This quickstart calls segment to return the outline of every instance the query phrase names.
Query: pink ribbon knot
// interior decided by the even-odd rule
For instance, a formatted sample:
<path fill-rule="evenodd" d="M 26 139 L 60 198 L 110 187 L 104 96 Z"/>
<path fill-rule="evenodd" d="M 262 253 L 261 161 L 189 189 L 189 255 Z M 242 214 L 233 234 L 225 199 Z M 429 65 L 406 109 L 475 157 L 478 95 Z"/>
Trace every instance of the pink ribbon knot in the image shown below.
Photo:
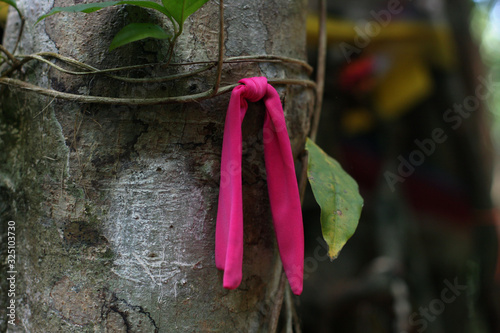
<path fill-rule="evenodd" d="M 223 287 L 229 289 L 236 289 L 242 281 L 243 243 L 243 218 L 241 164 L 242 160 L 242 122 L 248 107 L 248 101 L 255 102 L 263 99 L 266 107 L 266 113 L 263 130 L 264 153 L 270 204 L 278 246 L 284 269 L 293 293 L 297 295 L 301 294 L 303 287 L 304 242 L 302 215 L 293 157 L 280 98 L 276 90 L 267 83 L 266 77 L 255 77 L 240 80 L 241 85 L 233 89 L 226 117 L 223 141 L 221 164 L 221 178 L 217 217 L 215 258 L 217 269 L 224 270 Z"/>

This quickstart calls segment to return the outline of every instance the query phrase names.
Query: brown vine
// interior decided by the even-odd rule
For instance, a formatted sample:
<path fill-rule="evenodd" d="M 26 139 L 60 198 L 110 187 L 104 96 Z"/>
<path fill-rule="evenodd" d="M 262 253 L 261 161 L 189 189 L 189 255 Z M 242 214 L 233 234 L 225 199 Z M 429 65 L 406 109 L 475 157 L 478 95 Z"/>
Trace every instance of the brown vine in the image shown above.
<path fill-rule="evenodd" d="M 83 103 L 113 104 L 120 105 L 149 105 L 196 102 L 226 93 L 232 90 L 237 84 L 226 85 L 221 87 L 220 83 L 222 74 L 223 66 L 227 64 L 245 62 L 275 62 L 299 66 L 303 68 L 310 75 L 312 71 L 312 67 L 302 60 L 274 55 L 261 55 L 234 57 L 224 59 L 224 10 L 223 6 L 224 2 L 220 0 L 219 5 L 219 25 L 218 48 L 218 57 L 217 61 L 181 63 L 170 63 L 170 59 L 164 64 L 137 65 L 107 69 L 99 69 L 71 58 L 51 52 L 44 52 L 28 55 L 14 55 L 0 44 L 0 52 L 4 53 L 12 64 L 6 71 L 0 74 L 0 85 L 13 87 L 51 97 Z M 216 67 L 215 81 L 212 88 L 204 92 L 188 95 L 158 98 L 120 98 L 100 96 L 82 95 L 67 93 L 34 85 L 24 81 L 9 77 L 15 72 L 21 69 L 23 65 L 33 60 L 37 60 L 61 72 L 72 75 L 92 75 L 101 74 L 116 80 L 132 83 L 145 83 L 169 81 L 192 76 Z M 168 76 L 151 78 L 133 78 L 111 74 L 111 73 L 154 66 L 178 66 L 205 65 L 196 70 Z M 283 85 L 299 85 L 316 90 L 316 83 L 310 80 L 294 79 L 278 79 L 269 81 L 270 84 Z M 48 58 L 54 58 L 70 66 L 81 69 L 81 72 L 64 68 L 48 60 Z"/>

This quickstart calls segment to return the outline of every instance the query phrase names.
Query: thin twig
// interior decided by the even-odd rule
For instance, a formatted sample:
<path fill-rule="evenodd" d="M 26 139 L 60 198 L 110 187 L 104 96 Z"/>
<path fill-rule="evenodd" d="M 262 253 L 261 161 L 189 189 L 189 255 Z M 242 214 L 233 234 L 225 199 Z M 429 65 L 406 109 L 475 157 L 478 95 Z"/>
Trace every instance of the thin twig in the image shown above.
<path fill-rule="evenodd" d="M 301 173 L 300 171 L 299 186 L 298 184 L 299 190 L 300 200 L 301 204 L 303 204 L 307 182 L 307 174 L 308 158 L 308 154 L 306 150 L 304 148 L 304 150 L 300 155 Z"/>
<path fill-rule="evenodd" d="M 179 103 L 186 103 L 204 100 L 214 96 L 211 90 L 191 95 L 156 98 L 122 98 L 95 96 L 81 95 L 61 92 L 51 89 L 43 88 L 17 79 L 7 78 L 0 78 L 0 84 L 6 85 L 24 90 L 38 93 L 44 95 L 76 102 L 102 104 L 129 105 L 153 105 Z M 315 89 L 316 85 L 314 81 L 306 80 L 283 79 L 281 80 L 269 80 L 269 84 L 286 85 L 299 85 Z M 220 88 L 217 95 L 220 95 L 229 92 L 239 84 L 232 84 Z"/>
<path fill-rule="evenodd" d="M 161 77 L 143 78 L 133 78 L 108 74 L 107 75 L 108 70 L 100 70 L 94 67 L 80 62 L 70 58 L 61 56 L 57 57 L 59 59 L 76 66 L 87 69 L 90 71 L 79 72 L 68 70 L 61 67 L 51 62 L 40 56 L 36 55 L 22 56 L 24 58 L 36 59 L 41 62 L 45 63 L 61 72 L 72 75 L 90 75 L 103 74 L 110 78 L 126 82 L 133 83 L 148 83 L 169 81 L 191 76 L 198 74 L 207 70 L 211 69 L 215 65 L 209 65 L 193 71 L 165 76 Z"/>
<path fill-rule="evenodd" d="M 52 104 L 55 99 L 55 96 L 40 112 L 36 114 L 33 118 L 35 118 L 39 116 L 41 114 Z"/>
<path fill-rule="evenodd" d="M 213 90 L 213 94 L 216 95 L 219 89 L 222 72 L 224 52 L 224 13 L 223 0 L 220 0 L 219 9 L 219 29 L 218 52 L 219 55 L 216 76 L 216 81 Z"/>
<path fill-rule="evenodd" d="M 0 51 L 5 54 L 10 61 L 15 65 L 19 65 L 19 60 L 11 53 L 2 45 L 0 43 Z"/>
<path fill-rule="evenodd" d="M 187 72 L 170 75 L 161 77 L 143 78 L 131 78 L 119 76 L 111 75 L 106 75 L 109 77 L 118 80 L 131 83 L 147 83 L 162 82 L 175 80 L 196 75 L 197 74 L 207 71 L 214 67 L 214 65 L 208 65 L 198 69 Z"/>
<path fill-rule="evenodd" d="M 279 320 L 279 316 L 280 314 L 284 296 L 284 292 L 286 284 L 286 278 L 284 274 L 281 274 L 279 285 L 274 299 L 273 302 L 274 307 L 272 307 L 270 320 L 269 327 L 269 332 L 274 333 L 276 332 Z M 281 267 L 281 271 L 283 272 L 282 269 Z"/>
<path fill-rule="evenodd" d="M 312 67 L 306 62 L 298 59 L 274 55 L 251 55 L 249 56 L 242 56 L 230 57 L 223 60 L 224 64 L 228 63 L 251 62 L 278 62 L 294 64 L 303 67 L 309 75 L 313 71 Z M 153 64 L 135 65 L 100 70 L 98 69 L 90 73 L 97 74 L 138 69 L 156 66 L 161 66 L 165 67 L 167 63 L 151 63 Z M 51 52 L 40 52 L 33 55 L 53 57 L 82 68 L 87 68 L 87 65 L 71 58 L 67 57 Z M 214 66 L 218 64 L 218 61 L 198 61 L 196 62 L 170 63 L 169 66 L 180 66 L 203 65 L 211 64 Z M 19 58 L 29 58 L 34 56 L 32 55 L 18 55 Z"/>
<path fill-rule="evenodd" d="M 24 28 L 25 24 L 25 19 L 23 15 L 18 11 L 18 13 L 20 17 L 21 23 L 18 35 L 14 48 L 12 52 L 14 54 L 16 51 L 20 42 Z"/>
<path fill-rule="evenodd" d="M 286 318 L 285 329 L 285 333 L 293 333 L 293 302 L 290 288 L 286 288 L 285 290 L 285 294 L 284 298 L 285 302 Z"/>
<path fill-rule="evenodd" d="M 293 303 L 291 304 L 291 309 L 292 311 L 293 325 L 295 333 L 302 333 L 302 330 L 301 330 L 299 317 L 295 307 Z"/>
<path fill-rule="evenodd" d="M 326 61 L 327 38 L 326 31 L 326 0 L 320 0 L 319 6 L 320 6 L 319 38 L 318 47 L 318 55 L 316 79 L 317 86 L 317 90 L 315 108 L 313 116 L 313 121 L 309 137 L 312 141 L 316 140 L 322 106 L 325 79 Z"/>
<path fill-rule="evenodd" d="M 248 56 L 242 56 L 232 57 L 225 60 L 225 62 L 244 62 L 248 61 L 253 62 L 259 62 L 255 60 L 277 60 L 281 62 L 290 63 L 298 65 L 306 69 L 308 76 L 312 73 L 313 69 L 311 65 L 304 61 L 297 59 L 288 57 L 273 55 L 250 55 Z"/>
<path fill-rule="evenodd" d="M 317 62 L 317 66 L 316 81 L 317 85 L 315 107 L 312 119 L 312 123 L 309 135 L 309 137 L 313 142 L 316 140 L 322 107 L 324 88 L 326 64 L 327 41 L 326 28 L 326 0 L 320 0 L 319 5 L 320 18 L 319 25 L 318 57 Z M 307 175 L 308 155 L 306 151 L 304 151 L 301 157 L 302 170 L 299 185 L 299 191 L 302 202 L 303 200 L 307 183 Z"/>
<path fill-rule="evenodd" d="M 1 73 L 0 77 L 7 77 L 9 76 L 17 70 L 21 69 L 24 64 L 28 62 L 29 62 L 30 59 L 24 59 L 20 61 L 19 60 L 17 64 L 14 64 L 8 69 L 3 73 Z"/>
<path fill-rule="evenodd" d="M 301 60 L 271 55 L 233 57 L 228 59 L 216 62 L 209 62 L 207 61 L 201 62 L 170 64 L 171 66 L 192 65 L 208 64 L 207 66 L 193 71 L 167 76 L 152 78 L 133 78 L 111 75 L 107 73 L 120 71 L 145 68 L 160 65 L 156 64 L 136 65 L 102 70 L 78 61 L 74 59 L 51 52 L 41 52 L 31 55 L 20 55 L 16 57 L 23 59 L 15 64 L 2 75 L 2 77 L 8 77 L 16 70 L 22 67 L 22 65 L 31 60 L 37 60 L 43 62 L 56 69 L 62 72 L 73 75 L 87 75 L 104 74 L 111 78 L 125 82 L 136 83 L 161 82 L 183 78 L 198 74 L 210 69 L 218 64 L 217 75 L 219 86 L 223 64 L 245 62 L 285 62 L 301 65 L 309 72 L 309 65 Z M 66 63 L 80 68 L 87 69 L 87 71 L 72 71 L 61 67 L 42 57 L 53 57 Z M 211 91 L 213 92 L 218 90 L 218 85 Z M 223 59 L 221 51 L 219 59 Z"/>
<path fill-rule="evenodd" d="M 24 90 L 38 93 L 43 95 L 50 96 L 61 99 L 84 103 L 103 104 L 128 105 L 130 106 L 135 105 L 154 105 L 176 103 L 185 103 L 199 101 L 205 99 L 210 98 L 211 94 L 211 90 L 207 92 L 184 96 L 155 98 L 121 98 L 81 95 L 75 94 L 56 91 L 57 90 L 43 88 L 20 80 L 9 78 L 0 78 L 0 84 L 6 85 Z M 220 88 L 218 95 L 228 92 L 238 85 L 234 84 Z"/>
<path fill-rule="evenodd" d="M 164 67 L 168 67 L 172 59 L 176 42 L 180 34 L 180 32 L 176 33 L 178 34 L 175 34 L 171 41 L 167 52 L 168 56 L 166 63 L 165 62 Z"/>
<path fill-rule="evenodd" d="M 146 68 L 155 66 L 164 65 L 166 64 L 158 63 L 146 64 L 125 66 L 123 67 L 119 67 L 107 69 L 99 69 L 95 68 L 71 58 L 52 52 L 41 52 L 33 54 L 39 56 L 52 57 L 81 68 L 87 68 L 85 69 L 93 68 L 93 71 L 88 73 L 97 74 L 114 72 Z M 28 58 L 33 55 L 19 55 L 18 57 L 24 58 Z"/>
<path fill-rule="evenodd" d="M 313 69 L 308 63 L 299 59 L 292 58 L 274 55 L 250 55 L 248 56 L 239 56 L 231 57 L 224 59 L 224 64 L 231 63 L 261 62 L 278 63 L 288 63 L 298 65 L 302 67 L 306 70 L 308 75 L 312 74 Z M 195 62 L 171 63 L 170 66 L 183 66 L 194 65 L 207 64 L 212 63 L 216 65 L 217 61 L 197 61 Z"/>

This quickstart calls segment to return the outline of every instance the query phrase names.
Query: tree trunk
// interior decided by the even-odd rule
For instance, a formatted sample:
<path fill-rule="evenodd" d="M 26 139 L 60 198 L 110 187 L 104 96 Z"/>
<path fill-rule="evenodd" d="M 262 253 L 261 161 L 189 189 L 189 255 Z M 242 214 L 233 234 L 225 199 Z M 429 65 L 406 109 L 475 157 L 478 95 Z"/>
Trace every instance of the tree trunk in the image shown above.
<path fill-rule="evenodd" d="M 263 106 L 258 103 L 251 105 L 244 123 L 243 177 L 245 235 L 243 281 L 238 289 L 229 291 L 222 288 L 222 274 L 214 265 L 214 245 L 223 127 L 229 95 L 225 94 L 199 103 L 139 107 L 80 104 L 5 88 L 0 109 L 0 213 L 3 238 L 10 219 L 16 222 L 16 327 L 4 322 L 7 296 L 2 292 L 0 324 L 10 332 L 267 332 L 274 297 L 279 283 L 281 268 L 276 249 L 268 202 L 262 144 Z M 129 22 L 160 22 L 153 12 L 129 6 L 115 7 L 90 14 L 57 14 L 34 26 L 35 19 L 55 6 L 66 6 L 82 2 L 67 0 L 18 0 L 19 7 L 27 19 L 18 54 L 46 51 L 55 52 L 101 68 L 165 61 L 168 46 L 161 42 L 148 40 L 128 45 L 111 52 L 106 51 L 114 34 Z M 305 2 L 301 0 L 248 1 L 236 0 L 225 3 L 225 56 L 272 54 L 305 59 Z M 73 93 L 122 97 L 151 97 L 185 95 L 209 89 L 215 80 L 215 71 L 171 83 L 125 84 L 103 76 L 79 77 L 63 74 L 38 62 L 30 62 L 20 78 L 44 87 Z M 185 30 L 176 45 L 173 62 L 213 61 L 217 58 L 219 4 L 210 1 L 186 21 Z M 313 98 L 312 91 L 302 87 L 277 87 L 283 101 L 294 155 L 301 151 L 308 128 Z M 269 78 L 308 78 L 301 69 L 280 63 L 250 63 L 224 65 L 222 84 L 236 83 L 242 77 L 265 76 Z M 12 50 L 19 24 L 17 15 L 11 10 L 4 44 Z M 137 70 L 133 75 L 146 77 L 161 76 L 172 70 L 158 66 L 153 70 Z"/>

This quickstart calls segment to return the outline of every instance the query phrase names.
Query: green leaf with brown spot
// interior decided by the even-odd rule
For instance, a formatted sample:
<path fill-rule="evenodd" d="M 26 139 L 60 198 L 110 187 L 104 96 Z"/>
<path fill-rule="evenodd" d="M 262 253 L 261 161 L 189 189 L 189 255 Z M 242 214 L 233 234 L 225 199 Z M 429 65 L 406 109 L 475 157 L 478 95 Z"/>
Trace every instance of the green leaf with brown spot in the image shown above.
<path fill-rule="evenodd" d="M 359 193 L 357 182 L 345 172 L 338 162 L 329 156 L 312 141 L 308 138 L 305 145 L 308 152 L 308 167 L 307 172 L 309 181 L 315 198 L 321 209 L 321 223 L 323 236 L 329 248 L 328 254 L 331 259 L 335 259 L 345 244 L 354 233 L 357 227 L 363 205 L 363 200 Z"/>

